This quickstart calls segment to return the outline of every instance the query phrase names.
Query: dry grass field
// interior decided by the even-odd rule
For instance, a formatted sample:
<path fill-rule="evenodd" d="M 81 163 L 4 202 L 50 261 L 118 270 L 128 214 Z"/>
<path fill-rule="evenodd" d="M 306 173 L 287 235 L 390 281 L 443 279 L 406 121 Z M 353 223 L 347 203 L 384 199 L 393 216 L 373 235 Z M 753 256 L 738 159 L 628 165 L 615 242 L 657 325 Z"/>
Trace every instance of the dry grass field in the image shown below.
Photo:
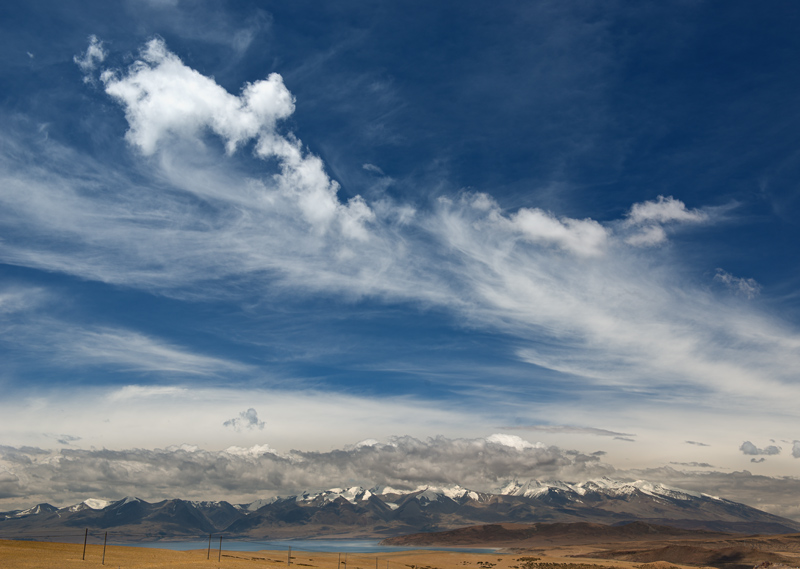
<path fill-rule="evenodd" d="M 207 559 L 207 550 L 179 551 L 123 546 L 107 546 L 104 566 L 102 563 L 103 545 L 87 545 L 86 559 L 82 560 L 83 544 L 0 540 L 0 569 L 88 569 L 106 567 L 116 569 L 172 568 L 179 569 L 287 568 L 287 551 L 240 552 L 223 550 L 220 558 L 218 550 L 211 549 L 211 559 Z M 535 558 L 525 553 L 487 553 L 483 554 L 431 551 L 404 551 L 371 555 L 349 553 L 346 558 L 347 564 L 339 566 L 339 553 L 316 553 L 292 552 L 293 569 L 412 569 L 635 569 L 641 565 L 625 561 L 579 559 L 561 557 L 560 551 L 537 553 Z M 668 569 L 664 567 L 643 567 L 643 569 Z"/>

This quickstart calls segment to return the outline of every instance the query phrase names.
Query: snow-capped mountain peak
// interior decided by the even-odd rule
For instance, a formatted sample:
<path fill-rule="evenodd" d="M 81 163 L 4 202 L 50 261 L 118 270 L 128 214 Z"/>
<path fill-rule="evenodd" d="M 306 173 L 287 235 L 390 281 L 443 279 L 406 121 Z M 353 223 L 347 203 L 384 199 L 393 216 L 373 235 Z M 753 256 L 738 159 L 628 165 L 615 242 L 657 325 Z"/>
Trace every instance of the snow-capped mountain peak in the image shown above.
<path fill-rule="evenodd" d="M 254 501 L 247 504 L 242 504 L 234 506 L 241 511 L 251 512 L 255 511 L 264 506 L 272 504 L 280 500 L 277 496 L 265 499 L 259 499 Z"/>
<path fill-rule="evenodd" d="M 108 500 L 89 498 L 77 504 L 70 506 L 66 509 L 71 512 L 76 512 L 88 509 L 93 510 L 101 510 L 112 504 L 113 502 Z"/>
<path fill-rule="evenodd" d="M 127 496 L 121 500 L 115 502 L 111 502 L 109 505 L 113 507 L 117 508 L 133 503 L 143 503 L 144 501 L 136 497 Z"/>
<path fill-rule="evenodd" d="M 39 504 L 31 508 L 19 512 L 13 515 L 19 518 L 28 516 L 33 515 L 37 515 L 56 511 L 58 509 L 48 504 L 44 504 Z"/>
<path fill-rule="evenodd" d="M 703 497 L 710 499 L 718 499 L 711 496 L 695 492 L 674 488 L 658 483 L 652 483 L 645 480 L 629 481 L 620 481 L 604 477 L 578 483 L 559 481 L 548 481 L 530 480 L 526 482 L 512 481 L 498 491 L 500 495 L 515 496 L 521 496 L 529 498 L 537 498 L 552 492 L 561 492 L 572 493 L 582 496 L 593 494 L 609 497 L 620 498 L 631 497 L 639 493 L 658 499 L 663 498 L 685 501 Z"/>

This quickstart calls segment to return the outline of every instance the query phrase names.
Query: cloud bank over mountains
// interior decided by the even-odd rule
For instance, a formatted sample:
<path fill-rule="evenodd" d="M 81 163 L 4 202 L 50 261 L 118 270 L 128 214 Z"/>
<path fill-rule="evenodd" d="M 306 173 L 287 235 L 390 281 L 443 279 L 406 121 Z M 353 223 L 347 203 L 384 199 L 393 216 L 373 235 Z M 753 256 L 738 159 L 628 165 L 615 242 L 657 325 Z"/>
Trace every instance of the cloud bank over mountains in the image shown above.
<path fill-rule="evenodd" d="M 786 501 L 763 502 L 765 485 L 775 497 L 800 490 L 800 482 L 795 478 L 769 478 L 744 471 L 731 473 L 678 471 L 670 467 L 646 470 L 622 470 L 601 461 L 600 457 L 530 442 L 513 435 L 496 434 L 485 438 L 467 439 L 395 437 L 385 442 L 373 440 L 326 452 L 292 451 L 283 454 L 265 444 L 211 452 L 188 444 L 163 449 L 93 450 L 69 449 L 54 452 L 32 447 L 0 447 L 0 498 L 7 504 L 11 498 L 24 497 L 26 501 L 69 505 L 90 498 L 117 499 L 131 494 L 152 502 L 174 497 L 199 500 L 220 499 L 235 503 L 350 486 L 389 487 L 408 492 L 424 486 L 440 487 L 459 486 L 478 491 L 496 492 L 512 481 L 584 481 L 605 476 L 623 480 L 654 479 L 688 490 L 703 491 L 711 486 L 717 489 L 717 495 L 747 503 L 775 514 L 791 517 L 800 515 L 797 505 Z"/>
<path fill-rule="evenodd" d="M 3 498 L 37 496 L 60 503 L 83 499 L 87 495 L 134 495 L 156 499 L 171 493 L 191 493 L 191 498 L 204 499 L 215 496 L 229 500 L 286 495 L 309 490 L 323 490 L 333 486 L 376 485 L 412 490 L 421 485 L 460 485 L 479 490 L 488 490 L 515 478 L 582 479 L 609 473 L 613 469 L 600 463 L 598 458 L 539 444 L 535 445 L 513 435 L 495 435 L 482 439 L 451 439 L 439 437 L 423 441 L 410 437 L 396 437 L 386 442 L 371 441 L 328 452 L 296 451 L 281 453 L 264 444 L 249 448 L 233 447 L 217 452 L 206 451 L 190 445 L 164 449 L 96 450 L 65 449 L 56 453 L 29 447 L 2 447 L 3 475 Z"/>

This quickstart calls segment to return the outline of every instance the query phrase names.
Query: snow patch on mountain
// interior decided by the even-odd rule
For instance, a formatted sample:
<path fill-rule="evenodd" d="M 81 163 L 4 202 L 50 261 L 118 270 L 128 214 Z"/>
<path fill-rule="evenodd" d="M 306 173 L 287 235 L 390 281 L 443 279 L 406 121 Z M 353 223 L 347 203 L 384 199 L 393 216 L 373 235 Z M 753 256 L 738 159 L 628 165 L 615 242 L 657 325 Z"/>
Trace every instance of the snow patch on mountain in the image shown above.
<path fill-rule="evenodd" d="M 205 509 L 219 507 L 222 503 L 222 501 L 190 501 L 188 502 L 197 508 L 207 508 Z"/>
<path fill-rule="evenodd" d="M 340 497 L 355 505 L 359 501 L 367 500 L 374 493 L 359 486 L 354 486 L 347 488 L 333 488 L 317 493 L 304 493 L 294 498 L 298 502 L 309 502 L 320 501 L 325 503 L 334 501 Z"/>
<path fill-rule="evenodd" d="M 486 495 L 475 491 L 464 488 L 458 485 L 442 487 L 424 485 L 416 488 L 415 492 L 419 493 L 414 497 L 422 503 L 428 503 L 438 501 L 444 497 L 458 502 L 462 502 L 468 499 L 476 501 L 485 501 Z"/>
<path fill-rule="evenodd" d="M 272 504 L 282 499 L 278 497 L 272 497 L 265 499 L 259 499 L 247 504 L 243 504 L 235 505 L 236 508 L 242 511 L 253 512 L 264 506 Z"/>
<path fill-rule="evenodd" d="M 128 496 L 123 499 L 116 502 L 111 503 L 112 507 L 118 508 L 131 503 L 135 503 L 144 502 L 144 501 L 136 497 L 132 497 Z"/>
<path fill-rule="evenodd" d="M 653 483 L 643 480 L 628 482 L 614 480 L 606 477 L 602 477 L 584 482 L 574 483 L 559 481 L 548 481 L 530 480 L 523 483 L 512 481 L 497 492 L 502 495 L 537 498 L 554 491 L 568 492 L 583 496 L 594 493 L 609 497 L 630 497 L 638 493 L 644 494 L 657 499 L 669 498 L 667 499 L 686 501 L 704 497 L 710 499 L 719 500 L 715 497 L 691 491 L 674 488 L 658 483 Z"/>
<path fill-rule="evenodd" d="M 70 512 L 76 512 L 88 509 L 95 510 L 101 510 L 107 507 L 113 503 L 113 501 L 93 498 L 89 498 L 79 503 L 69 507 L 66 509 Z"/>
<path fill-rule="evenodd" d="M 49 513 L 53 512 L 57 510 L 56 508 L 47 504 L 39 504 L 33 507 L 19 512 L 13 515 L 16 517 L 23 517 L 31 515 L 36 515 L 45 513 Z"/>

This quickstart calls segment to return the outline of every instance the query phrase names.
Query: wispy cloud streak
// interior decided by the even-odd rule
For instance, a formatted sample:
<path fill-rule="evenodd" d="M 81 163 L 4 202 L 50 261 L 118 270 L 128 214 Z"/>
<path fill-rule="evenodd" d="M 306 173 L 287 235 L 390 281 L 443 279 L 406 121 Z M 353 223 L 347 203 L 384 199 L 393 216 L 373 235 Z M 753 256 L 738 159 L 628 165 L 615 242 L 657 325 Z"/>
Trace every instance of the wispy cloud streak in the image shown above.
<path fill-rule="evenodd" d="M 793 373 L 800 363 L 800 336 L 787 325 L 754 307 L 715 297 L 706 283 L 679 276 L 680 259 L 671 251 L 657 248 L 644 251 L 638 245 L 661 245 L 680 224 L 713 224 L 713 210 L 692 209 L 670 196 L 633 205 L 625 218 L 609 222 L 568 218 L 534 207 L 505 212 L 489 195 L 466 193 L 441 199 L 432 210 L 379 197 L 370 203 L 357 196 L 344 201 L 321 161 L 280 125 L 294 110 L 293 98 L 277 74 L 245 86 L 236 96 L 184 64 L 161 40 L 152 40 L 129 69 L 104 71 L 101 77 L 107 93 L 121 104 L 130 125 L 126 138 L 141 155 L 143 175 L 149 175 L 148 184 L 134 184 L 128 176 L 51 142 L 37 147 L 7 133 L 2 144 L 15 150 L 0 157 L 1 226 L 16 239 L 0 242 L 0 257 L 6 262 L 169 294 L 196 297 L 230 295 L 225 279 L 235 279 L 250 292 L 333 293 L 347 300 L 368 297 L 443 307 L 467 325 L 509 333 L 518 339 L 516 358 L 584 381 L 623 390 L 678 387 L 689 398 L 711 393 L 726 399 L 784 408 L 799 395 Z M 183 359 L 182 368 L 200 375 L 225 364 L 200 357 L 182 355 L 177 347 L 157 347 L 134 335 L 123 337 L 112 331 L 92 331 L 82 336 L 93 358 L 125 362 L 123 343 L 147 357 L 143 368 L 171 370 L 170 362 Z M 242 170 L 224 156 L 248 148 L 258 160 L 259 174 Z M 214 146 L 221 138 L 225 154 Z"/>

